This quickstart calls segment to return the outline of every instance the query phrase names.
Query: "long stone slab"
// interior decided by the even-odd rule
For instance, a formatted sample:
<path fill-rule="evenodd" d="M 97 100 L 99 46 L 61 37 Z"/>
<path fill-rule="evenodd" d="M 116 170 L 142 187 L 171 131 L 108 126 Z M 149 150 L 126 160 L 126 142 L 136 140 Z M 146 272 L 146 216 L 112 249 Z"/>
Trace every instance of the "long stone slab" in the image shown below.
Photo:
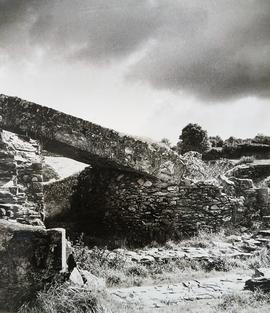
<path fill-rule="evenodd" d="M 20 134 L 27 135 L 32 138 L 41 141 L 44 148 L 48 150 L 84 163 L 102 167 L 113 167 L 123 170 L 140 172 L 146 174 L 163 179 L 177 178 L 180 179 L 184 172 L 185 168 L 182 158 L 176 153 L 164 145 L 125 135 L 110 129 L 103 127 L 82 119 L 15 97 L 0 95 L 0 103 L 1 127 L 6 130 Z"/>

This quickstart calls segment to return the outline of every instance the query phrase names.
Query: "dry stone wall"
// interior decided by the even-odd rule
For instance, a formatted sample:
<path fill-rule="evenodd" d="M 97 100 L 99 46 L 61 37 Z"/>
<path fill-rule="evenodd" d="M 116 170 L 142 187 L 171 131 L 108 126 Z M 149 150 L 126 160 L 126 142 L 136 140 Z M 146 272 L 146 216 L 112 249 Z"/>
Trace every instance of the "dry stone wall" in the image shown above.
<path fill-rule="evenodd" d="M 61 225 L 61 220 L 63 216 L 67 216 L 72 213 L 71 210 L 71 199 L 75 189 L 76 189 L 78 182 L 78 173 L 69 177 L 57 181 L 52 183 L 48 183 L 44 184 L 44 201 L 46 204 L 45 216 L 47 224 L 51 220 L 57 220 L 57 226 Z"/>
<path fill-rule="evenodd" d="M 12 133 L 1 131 L 0 142 L 0 177 L 1 182 L 0 187 L 0 219 L 15 221 L 25 224 L 38 225 L 42 225 L 44 207 L 42 177 L 42 157 L 40 153 L 39 145 L 36 141 L 18 136 Z"/>
<path fill-rule="evenodd" d="M 71 199 L 71 209 L 67 220 L 81 231 L 97 237 L 126 237 L 130 243 L 142 243 L 153 240 L 162 241 L 173 238 L 180 238 L 184 236 L 193 234 L 200 228 L 216 229 L 221 226 L 231 222 L 235 223 L 241 221 L 242 209 L 242 203 L 236 198 L 223 193 L 222 188 L 206 182 L 194 183 L 190 181 L 179 183 L 166 182 L 132 173 L 125 173 L 114 170 L 102 170 L 95 168 L 88 168 L 79 175 L 78 184 Z M 52 196 L 53 192 L 53 186 L 50 190 Z"/>
<path fill-rule="evenodd" d="M 270 164 L 264 163 L 266 164 L 261 163 L 263 164 L 245 164 L 237 166 L 229 172 L 230 175 L 238 178 L 245 179 L 252 179 L 253 181 L 257 183 L 270 176 Z"/>
<path fill-rule="evenodd" d="M 39 144 L 34 140 L 1 130 L 0 133 L 0 310 L 11 310 L 15 312 L 22 302 L 30 300 L 35 294 L 40 289 L 48 282 L 52 279 L 54 275 L 64 268 L 63 259 L 63 252 L 65 248 L 65 235 L 64 230 L 57 229 L 51 230 L 46 230 L 43 223 L 44 207 L 42 177 L 42 158 Z"/>

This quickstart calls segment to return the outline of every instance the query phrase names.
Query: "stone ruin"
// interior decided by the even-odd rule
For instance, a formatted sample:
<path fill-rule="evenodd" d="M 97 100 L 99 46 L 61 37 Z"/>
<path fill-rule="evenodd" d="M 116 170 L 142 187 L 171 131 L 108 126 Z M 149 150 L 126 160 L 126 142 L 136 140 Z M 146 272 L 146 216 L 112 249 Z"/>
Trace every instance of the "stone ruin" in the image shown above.
<path fill-rule="evenodd" d="M 180 156 L 165 146 L 124 135 L 72 116 L 16 98 L 0 95 L 1 130 L 0 148 L 0 308 L 14 308 L 28 298 L 57 272 L 66 270 L 67 253 L 66 249 L 65 228 L 70 235 L 83 232 L 93 240 L 101 239 L 107 242 L 111 240 L 126 240 L 130 244 L 140 245 L 153 240 L 163 242 L 169 239 L 177 239 L 193 234 L 200 228 L 216 229 L 224 225 L 232 223 L 240 225 L 257 216 L 267 215 L 269 210 L 268 191 L 254 188 L 253 184 L 244 179 L 232 178 L 222 178 L 223 186 L 218 186 L 208 182 L 196 182 L 185 179 L 186 164 Z M 89 164 L 87 168 L 79 174 L 50 184 L 43 184 L 43 162 L 42 149 Z"/>

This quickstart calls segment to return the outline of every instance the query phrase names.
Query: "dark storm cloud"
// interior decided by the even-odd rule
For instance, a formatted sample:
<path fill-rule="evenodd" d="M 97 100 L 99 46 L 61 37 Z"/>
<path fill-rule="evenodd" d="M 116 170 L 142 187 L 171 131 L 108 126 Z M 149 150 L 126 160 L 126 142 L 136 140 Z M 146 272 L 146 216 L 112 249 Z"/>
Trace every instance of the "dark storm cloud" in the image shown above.
<path fill-rule="evenodd" d="M 194 29 L 189 38 L 185 38 L 181 32 L 177 35 L 168 38 L 164 41 L 158 40 L 152 50 L 135 68 L 135 77 L 149 81 L 158 88 L 169 88 L 175 90 L 184 89 L 206 100 L 219 100 L 250 95 L 254 95 L 266 97 L 270 97 L 270 1 L 227 1 L 201 1 L 200 7 L 207 15 L 207 22 Z"/>
<path fill-rule="evenodd" d="M 71 62 L 79 60 L 97 63 L 115 60 L 121 60 L 144 47 L 149 47 L 143 57 L 129 71 L 130 78 L 148 82 L 156 88 L 175 90 L 183 90 L 206 100 L 221 100 L 250 95 L 270 97 L 270 0 L 264 0 L 150 0 L 87 0 L 83 1 L 75 0 L 0 0 L 0 50 L 11 57 L 30 58 L 32 49 L 42 49 L 46 57 L 54 57 Z"/>

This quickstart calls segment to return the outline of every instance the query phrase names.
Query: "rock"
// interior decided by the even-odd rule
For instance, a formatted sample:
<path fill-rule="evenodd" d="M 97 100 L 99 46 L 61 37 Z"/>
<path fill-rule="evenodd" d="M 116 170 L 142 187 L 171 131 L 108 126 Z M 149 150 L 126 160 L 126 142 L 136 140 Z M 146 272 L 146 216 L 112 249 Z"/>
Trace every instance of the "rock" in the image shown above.
<path fill-rule="evenodd" d="M 254 187 L 253 180 L 251 179 L 241 178 L 243 179 L 239 178 L 232 177 L 230 178 L 240 190 L 244 190 L 253 189 Z"/>
<path fill-rule="evenodd" d="M 256 278 L 253 278 L 246 281 L 245 285 L 244 290 L 250 290 L 252 291 L 261 290 L 265 292 L 270 292 L 270 278 L 260 277 Z"/>
<path fill-rule="evenodd" d="M 223 183 L 227 185 L 234 186 L 235 184 L 234 182 L 224 175 L 220 175 L 219 178 L 221 181 Z"/>
<path fill-rule="evenodd" d="M 144 180 L 140 178 L 137 182 L 139 185 L 143 186 L 144 184 Z"/>
<path fill-rule="evenodd" d="M 74 284 L 78 286 L 83 286 L 84 284 L 83 278 L 82 277 L 80 273 L 77 268 L 76 266 L 72 271 L 70 275 L 69 280 Z"/>
<path fill-rule="evenodd" d="M 255 275 L 253 275 L 253 278 L 260 277 L 270 278 L 270 268 L 257 268 L 259 269 L 255 269 Z"/>
<path fill-rule="evenodd" d="M 34 296 L 36 291 L 43 288 L 45 281 L 49 282 L 55 274 L 61 271 L 62 267 L 62 234 L 60 230 L 46 230 L 41 227 L 34 227 L 4 220 L 0 220 L 0 309 L 9 310 L 16 310 L 25 300 L 29 300 Z"/>
<path fill-rule="evenodd" d="M 252 277 L 252 278 L 246 281 L 244 289 L 247 290 L 255 291 L 259 289 L 264 292 L 270 292 L 270 268 L 258 268 L 260 269 L 255 269 L 255 273 Z"/>
<path fill-rule="evenodd" d="M 167 189 L 169 192 L 175 192 L 173 191 L 177 192 L 179 191 L 179 190 L 178 186 L 168 186 Z"/>
<path fill-rule="evenodd" d="M 264 237 L 270 237 L 270 230 L 261 230 L 256 234 L 259 235 L 260 235 Z"/>
<path fill-rule="evenodd" d="M 84 270 L 80 270 L 80 272 L 82 276 L 86 282 L 85 282 L 84 286 L 92 290 L 96 290 L 101 291 L 101 290 L 105 289 L 106 285 L 105 281 L 103 278 L 99 278 L 92 274 L 88 271 Z"/>
<path fill-rule="evenodd" d="M 142 185 L 145 187 L 150 187 L 154 184 L 152 182 L 148 180 L 149 181 L 147 181 Z"/>

